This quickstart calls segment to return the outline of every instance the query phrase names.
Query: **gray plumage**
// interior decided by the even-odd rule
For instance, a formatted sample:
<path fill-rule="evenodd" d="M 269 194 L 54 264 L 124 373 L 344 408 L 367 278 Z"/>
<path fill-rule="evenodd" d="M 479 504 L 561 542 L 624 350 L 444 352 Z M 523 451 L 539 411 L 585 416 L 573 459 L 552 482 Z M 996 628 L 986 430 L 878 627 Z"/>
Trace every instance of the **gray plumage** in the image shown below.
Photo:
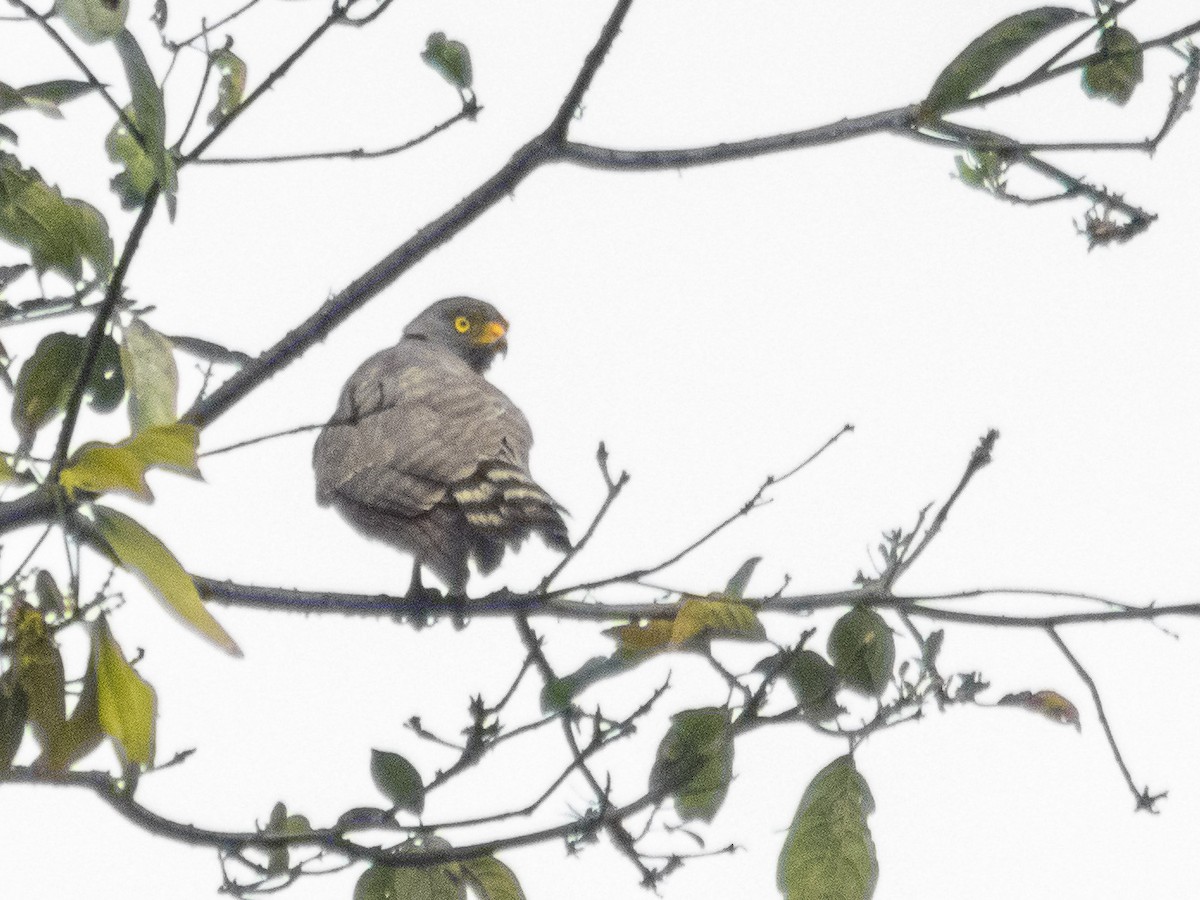
<path fill-rule="evenodd" d="M 484 574 L 498 567 L 506 547 L 515 548 L 533 531 L 550 546 L 565 552 L 571 546 L 558 504 L 531 479 L 528 459 L 533 437 L 524 414 L 482 375 L 497 353 L 506 351 L 507 322 L 491 304 L 463 296 L 435 302 L 406 327 L 399 343 L 371 356 L 356 370 L 343 389 L 335 415 L 316 440 L 313 459 L 319 504 L 334 506 L 360 532 L 414 554 L 414 585 L 422 564 L 435 573 L 453 594 L 464 594 L 470 557 Z"/>

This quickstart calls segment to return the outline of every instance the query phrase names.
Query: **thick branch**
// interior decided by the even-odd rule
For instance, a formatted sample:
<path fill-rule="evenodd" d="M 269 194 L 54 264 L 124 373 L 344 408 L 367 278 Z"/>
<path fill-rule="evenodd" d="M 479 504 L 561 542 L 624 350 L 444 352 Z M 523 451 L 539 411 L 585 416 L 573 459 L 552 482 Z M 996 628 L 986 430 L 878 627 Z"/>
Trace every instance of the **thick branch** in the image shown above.
<path fill-rule="evenodd" d="M 917 121 L 917 106 L 913 105 L 839 121 L 807 129 L 743 141 L 721 143 L 703 147 L 654 150 L 622 150 L 567 141 L 562 146 L 557 156 L 565 161 L 592 168 L 646 171 L 684 168 L 750 158 L 800 148 L 832 144 L 870 134 L 890 132 L 901 133 L 912 131 Z"/>
<path fill-rule="evenodd" d="M 479 598 L 446 600 L 426 597 L 411 601 L 396 595 L 308 591 L 242 584 L 199 577 L 194 578 L 204 599 L 236 607 L 291 612 L 370 616 L 404 616 L 418 614 L 481 616 L 509 616 L 517 613 L 589 621 L 674 618 L 679 606 L 669 603 L 605 603 L 544 596 L 539 593 L 518 594 L 504 589 Z M 971 612 L 924 605 L 929 602 L 1000 597 L 1012 594 L 1067 599 L 1092 599 L 1106 603 L 1113 602 L 1066 591 L 1026 589 L 975 589 L 945 594 L 897 595 L 878 588 L 868 588 L 768 598 L 757 602 L 767 611 L 806 613 L 821 609 L 846 607 L 862 604 L 877 608 L 898 608 L 918 617 L 969 624 L 1043 629 L 1048 627 L 1116 621 L 1153 620 L 1166 616 L 1200 616 L 1200 602 L 1156 605 L 1039 616 L 1022 616 Z M 28 521 L 42 521 L 30 515 Z"/>

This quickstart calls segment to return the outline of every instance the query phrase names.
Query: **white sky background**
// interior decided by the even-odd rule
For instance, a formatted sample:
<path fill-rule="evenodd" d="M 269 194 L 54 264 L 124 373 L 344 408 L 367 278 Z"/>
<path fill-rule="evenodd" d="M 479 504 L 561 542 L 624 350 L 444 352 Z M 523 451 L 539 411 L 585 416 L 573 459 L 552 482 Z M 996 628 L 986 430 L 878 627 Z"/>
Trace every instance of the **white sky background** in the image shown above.
<path fill-rule="evenodd" d="M 1072 229 L 1085 203 L 1013 208 L 953 181 L 951 153 L 887 136 L 689 171 L 630 174 L 547 167 L 205 432 L 202 449 L 328 417 L 348 374 L 434 298 L 465 292 L 492 300 L 512 322 L 511 351 L 491 375 L 525 410 L 535 429 L 534 476 L 571 511 L 578 537 L 603 495 L 593 456 L 599 440 L 634 478 L 586 553 L 567 572 L 573 581 L 666 558 L 745 502 L 767 473 L 785 471 L 849 421 L 858 428 L 757 512 L 660 578 L 691 591 L 717 590 L 748 555 L 764 556 L 751 589 L 770 593 L 788 572 L 795 592 L 848 588 L 884 529 L 911 525 L 920 507 L 948 496 L 982 433 L 1001 430 L 994 464 L 979 474 L 928 553 L 900 585 L 909 592 L 1009 585 L 1092 591 L 1134 602 L 1194 600 L 1198 569 L 1196 216 L 1200 116 L 1187 116 L 1156 156 L 1069 154 L 1052 158 L 1161 214 L 1132 244 L 1092 251 Z M 609 2 L 410 2 L 363 30 L 336 29 L 211 150 L 218 155 L 390 146 L 455 112 L 458 98 L 417 56 L 431 30 L 469 44 L 483 115 L 404 155 L 379 161 L 185 169 L 175 225 L 157 216 L 127 281 L 156 328 L 258 352 L 491 173 L 549 120 L 609 11 Z M 1159 816 L 1136 815 L 1084 687 L 1042 633 L 947 627 L 942 671 L 982 671 L 993 701 L 1009 691 L 1057 688 L 1081 707 L 1083 733 L 1013 709 L 959 709 L 873 736 L 856 755 L 878 803 L 871 823 L 882 870 L 876 898 L 1181 897 L 1194 882 L 1184 867 L 1200 831 L 1196 698 L 1200 628 L 1190 621 L 1064 629 L 1064 638 L 1096 678 L 1136 783 L 1171 792 Z M 167 816 L 213 828 L 252 829 L 279 799 L 323 826 L 349 806 L 381 804 L 367 769 L 372 746 L 405 753 L 429 776 L 453 759 L 401 727 L 414 714 L 443 735 L 465 726 L 468 694 L 497 700 L 523 657 L 512 625 L 504 619 L 415 631 L 392 623 L 212 608 L 246 653 L 230 660 L 177 626 L 134 581 L 112 627 L 159 693 L 158 757 L 196 746 L 188 763 L 143 780 L 138 799 Z M 575 139 L 620 147 L 692 146 L 789 130 L 917 101 L 957 50 L 1019 4 L 732 3 L 639 1 L 571 130 Z M 202 482 L 154 474 L 155 505 L 113 500 L 156 531 L 193 572 L 271 585 L 400 593 L 408 582 L 408 558 L 365 540 L 314 501 L 307 433 L 208 460 Z M 82 790 L 0 789 L 0 895 L 6 898 L 211 898 L 220 881 L 214 853 L 145 834 Z M 788 725 L 739 740 L 730 799 L 705 838 L 747 848 L 734 857 L 691 862 L 666 882 L 664 897 L 774 897 L 775 859 L 803 787 L 845 744 Z M 1179 59 L 1160 51 L 1147 60 L 1145 83 L 1127 109 L 1083 97 L 1074 76 L 968 119 L 1028 139 L 1141 137 L 1156 132 Z M 70 103 L 64 124 L 14 117 L 22 157 L 65 191 L 102 207 L 119 241 L 132 222 L 106 188 L 114 169 L 101 150 L 112 114 L 97 98 Z M 525 804 L 566 759 L 559 736 L 505 751 L 429 799 L 430 821 Z M 532 897 L 643 897 L 635 870 L 603 843 L 567 860 L 560 844 L 503 853 Z M 727 689 L 701 662 L 673 655 L 583 695 L 613 716 L 630 711 L 671 670 L 664 710 L 723 703 Z M 234 25 L 252 87 L 314 27 L 327 3 L 267 3 Z M 20 84 L 76 74 L 34 25 L 0 23 L 0 80 Z M 638 797 L 666 722 L 660 715 L 596 768 L 612 771 L 618 799 Z M 611 647 L 597 626 L 535 620 L 562 672 Z M 1140 36 L 1159 35 L 1196 15 L 1190 1 L 1144 0 L 1122 23 Z M 470 590 L 533 586 L 555 556 L 533 545 Z M 169 85 L 168 129 L 173 138 L 187 115 L 203 57 L 185 52 Z M 291 898 L 349 898 L 358 869 L 290 887 Z M 542 808 L 539 823 L 561 824 L 590 800 L 575 782 Z M 114 50 L 106 45 L 81 51 L 119 98 L 127 94 Z M 822 648 L 833 617 L 767 619 L 780 642 L 815 624 Z M 84 417 L 77 438 L 121 438 L 125 420 Z M 4 331 L 10 353 L 26 356 L 43 330 L 28 325 Z M 131 22 L 150 53 L 149 0 L 132 0 Z M 538 684 L 531 678 L 506 723 L 535 711 Z M 170 33 L 194 31 L 191 5 L 175 0 Z M 1001 600 L 975 609 L 1046 610 L 1051 604 Z M 190 358 L 179 356 L 189 392 L 200 384 Z M 747 667 L 765 652 L 725 645 Z M 26 537 L 5 542 L 6 575 Z M 92 557 L 84 573 L 94 586 L 107 571 Z M 237 4 L 204 4 L 212 20 Z M 1029 194 L 1053 187 L 1013 178 Z"/>

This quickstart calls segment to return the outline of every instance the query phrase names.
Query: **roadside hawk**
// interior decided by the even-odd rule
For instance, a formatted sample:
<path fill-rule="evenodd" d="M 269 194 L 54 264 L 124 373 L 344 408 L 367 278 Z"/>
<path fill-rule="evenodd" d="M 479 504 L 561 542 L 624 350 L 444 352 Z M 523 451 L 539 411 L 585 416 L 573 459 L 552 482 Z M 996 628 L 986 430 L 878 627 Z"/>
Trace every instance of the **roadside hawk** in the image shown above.
<path fill-rule="evenodd" d="M 319 504 L 334 506 L 359 532 L 407 551 L 414 556 L 412 589 L 421 590 L 420 569 L 423 564 L 446 584 L 451 595 L 464 595 L 469 561 L 472 557 L 483 574 L 498 567 L 506 547 L 515 548 L 534 531 L 550 546 L 564 552 L 571 548 L 559 505 L 531 479 L 528 460 L 533 437 L 527 419 L 511 400 L 482 376 L 497 353 L 507 352 L 507 321 L 491 304 L 468 297 L 454 297 L 435 302 L 405 327 L 400 342 L 369 357 L 344 385 L 336 412 L 316 441 L 313 458 Z"/>

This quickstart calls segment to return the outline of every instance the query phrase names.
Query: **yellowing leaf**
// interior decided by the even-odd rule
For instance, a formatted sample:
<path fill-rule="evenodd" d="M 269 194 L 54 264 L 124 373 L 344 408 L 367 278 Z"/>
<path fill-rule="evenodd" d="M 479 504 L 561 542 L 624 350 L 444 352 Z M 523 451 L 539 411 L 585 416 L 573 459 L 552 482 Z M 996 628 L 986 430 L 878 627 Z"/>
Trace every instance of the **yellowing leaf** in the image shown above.
<path fill-rule="evenodd" d="M 145 472 L 153 466 L 167 466 L 198 475 L 196 465 L 197 429 L 181 422 L 151 427 L 115 445 L 94 442 L 83 445 L 73 456 L 71 464 L 60 473 L 59 481 L 70 498 L 78 491 L 101 493 L 112 490 L 125 490 L 144 500 L 152 500 L 152 495 L 145 481 Z"/>
<path fill-rule="evenodd" d="M 0 483 L 7 482 L 15 479 L 17 473 L 6 456 L 0 454 Z"/>
<path fill-rule="evenodd" d="M 241 652 L 236 643 L 204 607 L 192 579 L 171 553 L 158 539 L 130 517 L 113 509 L 97 505 L 94 509 L 96 530 L 112 550 L 123 567 L 140 575 L 157 596 L 188 625 L 231 655 L 240 656 Z"/>
<path fill-rule="evenodd" d="M 10 615 L 10 633 L 14 635 L 13 660 L 16 682 L 26 698 L 28 720 L 44 750 L 48 749 L 54 736 L 65 720 L 65 681 L 62 656 L 39 610 L 22 601 L 16 601 Z"/>
<path fill-rule="evenodd" d="M 149 467 L 157 466 L 177 469 L 185 473 L 198 476 L 197 450 L 199 437 L 197 428 L 193 425 L 180 422 L 149 427 L 123 442 Z"/>
<path fill-rule="evenodd" d="M 98 633 L 94 650 L 99 718 L 103 730 L 118 744 L 129 761 L 144 766 L 152 764 L 154 756 L 156 697 L 153 688 L 130 666 L 112 635 L 105 620 L 101 618 L 97 623 Z"/>
<path fill-rule="evenodd" d="M 94 443 L 89 443 L 81 447 L 75 455 L 73 464 L 60 473 L 59 480 L 68 497 L 73 498 L 77 491 L 101 493 L 112 490 L 124 490 L 147 502 L 153 497 L 144 479 L 145 466 L 137 456 L 124 447 Z"/>
<path fill-rule="evenodd" d="M 1027 691 L 1006 695 L 998 701 L 998 705 L 1013 705 L 1038 713 L 1057 723 L 1070 725 L 1081 731 L 1081 723 L 1078 709 L 1068 700 L 1056 691 L 1043 690 L 1035 693 Z"/>
<path fill-rule="evenodd" d="M 678 645 L 701 635 L 716 637 L 761 640 L 765 638 L 765 632 L 753 608 L 743 603 L 721 599 L 708 599 L 685 595 L 673 624 L 671 642 Z"/>
<path fill-rule="evenodd" d="M 176 423 L 176 398 L 178 386 L 178 375 L 171 344 L 165 337 L 136 317 L 124 328 L 120 351 L 120 363 L 130 393 L 129 412 L 132 430 L 137 433 L 151 427 Z"/>
<path fill-rule="evenodd" d="M 685 594 L 681 598 L 674 617 L 649 620 L 643 624 L 633 623 L 609 629 L 605 632 L 618 642 L 617 657 L 626 660 L 669 649 L 680 647 L 696 638 L 719 638 L 761 640 L 765 638 L 765 632 L 752 607 L 742 602 L 728 600 L 718 593 L 706 598 Z"/>
<path fill-rule="evenodd" d="M 666 649 L 670 645 L 673 626 L 673 619 L 652 619 L 643 624 L 631 623 L 605 630 L 605 633 L 617 641 L 617 656 L 623 659 L 629 659 Z"/>
<path fill-rule="evenodd" d="M 826 766 L 808 786 L 795 815 L 778 862 L 777 883 L 786 900 L 870 900 L 878 880 L 878 863 L 874 845 L 866 820 L 875 805 L 866 782 L 856 770 L 852 756 L 842 756 Z"/>

